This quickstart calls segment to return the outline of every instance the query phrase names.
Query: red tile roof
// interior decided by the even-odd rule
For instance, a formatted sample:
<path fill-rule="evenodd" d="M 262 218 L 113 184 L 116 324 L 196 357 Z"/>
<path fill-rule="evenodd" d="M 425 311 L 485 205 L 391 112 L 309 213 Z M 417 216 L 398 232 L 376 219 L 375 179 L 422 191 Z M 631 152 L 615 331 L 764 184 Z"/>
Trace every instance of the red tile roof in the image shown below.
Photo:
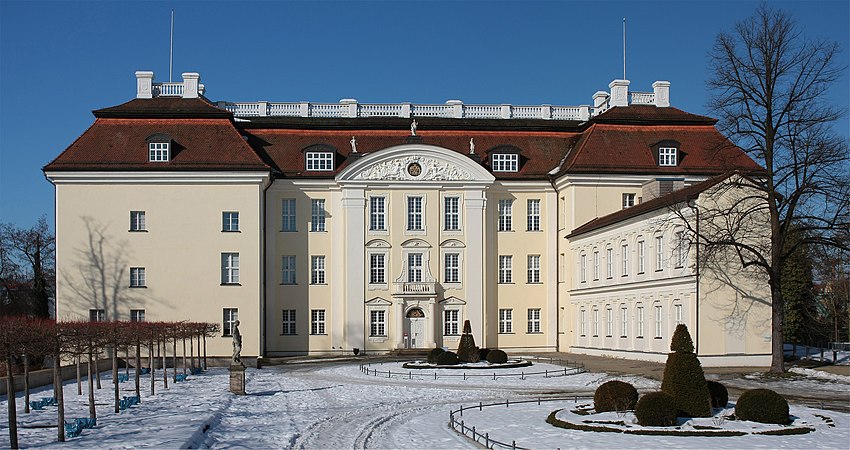
<path fill-rule="evenodd" d="M 233 118 L 232 113 L 216 107 L 208 100 L 202 97 L 191 99 L 185 99 L 178 97 L 157 97 L 150 99 L 134 99 L 120 105 L 92 111 L 96 118 L 176 118 L 180 117 L 185 118 Z"/>
<path fill-rule="evenodd" d="M 674 124 L 696 124 L 713 125 L 718 121 L 714 118 L 692 114 L 673 107 L 658 107 L 650 105 L 633 105 L 622 107 L 614 107 L 599 115 L 590 120 L 594 123 L 645 124 L 657 123 Z"/>
<path fill-rule="evenodd" d="M 245 141 L 228 119 L 122 119 L 98 118 L 90 128 L 53 161 L 44 167 L 44 171 L 65 170 L 152 170 L 161 171 L 204 170 L 271 170 Z M 172 138 L 171 162 L 148 162 L 147 137 L 159 133 L 166 134 Z"/>

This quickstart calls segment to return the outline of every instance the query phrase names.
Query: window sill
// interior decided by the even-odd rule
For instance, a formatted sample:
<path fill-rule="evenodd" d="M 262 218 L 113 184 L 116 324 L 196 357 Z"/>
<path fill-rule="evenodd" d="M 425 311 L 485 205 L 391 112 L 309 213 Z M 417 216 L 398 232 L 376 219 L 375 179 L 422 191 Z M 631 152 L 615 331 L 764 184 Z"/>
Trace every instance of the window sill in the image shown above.
<path fill-rule="evenodd" d="M 534 331 L 536 332 L 528 332 L 525 334 L 536 335 L 541 335 L 545 333 L 538 331 Z"/>
<path fill-rule="evenodd" d="M 619 337 L 622 339 L 624 339 L 628 337 L 624 335 L 623 335 Z"/>
<path fill-rule="evenodd" d="M 281 334 L 279 335 L 281 336 L 297 336 L 297 333 L 283 333 Z"/>
<path fill-rule="evenodd" d="M 221 230 L 222 233 L 241 233 L 241 231 L 239 230 Z"/>
<path fill-rule="evenodd" d="M 310 336 L 327 336 L 327 334 L 325 333 L 311 333 Z"/>
<path fill-rule="evenodd" d="M 327 283 L 310 283 L 310 286 L 327 286 Z"/>
<path fill-rule="evenodd" d="M 221 283 L 220 286 L 241 286 L 241 284 L 239 283 Z"/>
<path fill-rule="evenodd" d="M 661 337 L 654 337 L 654 339 L 660 340 L 664 338 Z"/>
<path fill-rule="evenodd" d="M 297 283 L 280 283 L 281 286 L 296 286 L 299 284 Z"/>
<path fill-rule="evenodd" d="M 311 228 L 310 233 L 325 233 L 328 231 L 326 230 L 312 230 Z"/>
<path fill-rule="evenodd" d="M 512 282 L 500 282 L 496 284 L 500 285 L 513 285 L 516 283 Z"/>
<path fill-rule="evenodd" d="M 515 230 L 510 229 L 502 230 L 501 229 L 497 231 L 501 233 L 513 233 Z"/>
<path fill-rule="evenodd" d="M 221 337 L 232 337 L 232 334 L 222 334 Z"/>
<path fill-rule="evenodd" d="M 539 282 L 528 282 L 525 284 L 532 285 L 542 285 L 545 283 Z"/>
<path fill-rule="evenodd" d="M 545 230 L 539 229 L 528 229 L 525 231 L 529 232 L 533 232 L 535 233 L 542 232 Z"/>
<path fill-rule="evenodd" d="M 641 336 L 636 336 L 636 339 L 642 339 L 645 337 Z"/>
<path fill-rule="evenodd" d="M 297 230 L 280 230 L 280 232 L 287 233 L 296 233 L 299 231 Z"/>
<path fill-rule="evenodd" d="M 513 335 L 516 333 L 510 332 L 500 332 L 497 334 L 502 335 Z"/>
<path fill-rule="evenodd" d="M 611 336 L 613 335 L 607 335 L 604 337 L 609 338 L 613 337 Z"/>
<path fill-rule="evenodd" d="M 143 289 L 148 287 L 146 285 L 142 286 L 135 286 L 131 285 L 130 287 L 129 285 L 129 288 L 134 289 L 138 289 L 142 288 Z"/>
<path fill-rule="evenodd" d="M 128 230 L 128 232 L 135 233 L 146 233 L 149 231 L 145 229 L 137 230 L 130 229 L 132 230 Z"/>

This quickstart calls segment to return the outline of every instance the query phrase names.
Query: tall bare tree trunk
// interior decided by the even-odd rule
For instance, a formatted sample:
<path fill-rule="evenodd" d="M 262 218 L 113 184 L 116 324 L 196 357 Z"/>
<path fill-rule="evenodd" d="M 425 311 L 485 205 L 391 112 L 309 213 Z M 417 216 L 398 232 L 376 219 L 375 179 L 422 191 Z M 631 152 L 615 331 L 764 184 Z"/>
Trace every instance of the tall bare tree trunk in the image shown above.
<path fill-rule="evenodd" d="M 175 337 L 172 342 L 173 346 L 172 361 L 172 373 L 174 378 L 174 382 L 176 383 L 177 371 L 177 344 L 176 337 Z"/>
<path fill-rule="evenodd" d="M 5 359 L 6 370 L 7 374 L 6 380 L 7 394 L 7 404 L 9 431 L 10 448 L 17 449 L 18 445 L 16 407 L 15 403 L 16 393 L 14 382 L 13 365 L 12 356 L 8 355 Z"/>
<path fill-rule="evenodd" d="M 82 395 L 81 371 L 81 355 L 79 354 L 77 355 L 76 356 L 76 375 L 78 395 Z"/>
<path fill-rule="evenodd" d="M 194 336 L 190 336 L 189 340 L 190 352 L 190 367 L 194 368 L 198 366 L 195 365 L 195 358 L 193 340 Z"/>
<path fill-rule="evenodd" d="M 187 373 L 187 365 L 186 344 L 186 339 L 184 336 L 182 340 L 183 346 L 182 361 L 183 367 L 183 371 L 184 377 Z"/>
<path fill-rule="evenodd" d="M 154 348 L 154 344 L 153 340 L 151 340 L 148 347 L 149 349 L 149 354 L 150 376 L 150 395 L 153 396 L 155 395 L 155 365 Z"/>
<path fill-rule="evenodd" d="M 94 351 L 94 370 L 97 387 L 98 390 L 102 389 L 99 366 L 99 348 Z"/>
<path fill-rule="evenodd" d="M 91 349 L 89 352 L 87 376 L 88 388 L 89 412 L 90 418 L 96 419 L 96 408 L 95 403 L 93 367 L 94 359 Z"/>
<path fill-rule="evenodd" d="M 206 371 L 208 367 L 207 362 L 207 357 L 206 338 L 206 334 L 204 334 L 203 337 L 203 370 L 205 370 Z"/>
<path fill-rule="evenodd" d="M 57 351 L 53 363 L 53 372 L 54 394 L 57 404 L 57 426 L 58 430 L 57 435 L 58 442 L 65 442 L 64 417 L 64 401 L 63 382 L 61 374 L 61 355 L 59 351 Z"/>
<path fill-rule="evenodd" d="M 29 403 L 30 401 L 29 364 L 29 358 L 28 354 L 24 353 L 23 357 L 24 367 L 24 392 L 25 394 L 24 399 L 25 405 L 24 412 L 28 414 L 30 411 L 30 407 Z"/>
<path fill-rule="evenodd" d="M 168 381 L 167 358 L 167 341 L 163 340 L 162 345 L 162 358 L 163 374 L 164 388 L 168 389 Z"/>
<path fill-rule="evenodd" d="M 112 350 L 112 375 L 113 379 L 114 401 L 114 411 L 116 414 L 120 413 L 119 394 L 119 387 L 118 374 L 119 370 L 118 365 L 118 350 L 117 346 L 113 345 Z"/>
<path fill-rule="evenodd" d="M 140 402 L 141 398 L 140 391 L 140 382 L 141 354 L 140 356 L 141 348 L 141 344 L 137 339 L 135 350 L 135 393 Z"/>
<path fill-rule="evenodd" d="M 124 362 L 125 374 L 129 379 L 129 364 L 130 358 L 129 351 L 130 349 L 128 345 L 126 348 L 125 346 L 125 360 Z"/>

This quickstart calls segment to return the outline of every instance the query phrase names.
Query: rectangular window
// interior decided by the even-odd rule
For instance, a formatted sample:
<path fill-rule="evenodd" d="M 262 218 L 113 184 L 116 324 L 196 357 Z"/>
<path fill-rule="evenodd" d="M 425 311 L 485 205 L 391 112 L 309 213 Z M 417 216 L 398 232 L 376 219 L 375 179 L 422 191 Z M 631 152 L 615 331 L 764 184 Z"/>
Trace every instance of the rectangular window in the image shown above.
<path fill-rule="evenodd" d="M 499 333 L 504 334 L 513 333 L 512 328 L 512 309 L 499 309 Z"/>
<path fill-rule="evenodd" d="M 540 255 L 528 255 L 527 283 L 532 284 L 541 283 L 540 270 Z"/>
<path fill-rule="evenodd" d="M 505 284 L 512 283 L 512 256 L 508 255 L 499 255 L 499 284 Z"/>
<path fill-rule="evenodd" d="M 540 199 L 528 199 L 527 202 L 527 231 L 540 231 Z"/>
<path fill-rule="evenodd" d="M 664 260 L 663 241 L 663 237 L 658 235 L 655 239 L 656 245 L 656 271 L 661 271 L 664 267 Z"/>
<path fill-rule="evenodd" d="M 325 199 L 311 199 L 311 232 L 321 232 L 326 231 L 325 224 Z"/>
<path fill-rule="evenodd" d="M 281 284 L 287 284 L 292 285 L 296 284 L 296 255 L 282 255 L 282 271 Z"/>
<path fill-rule="evenodd" d="M 423 225 L 423 197 L 419 196 L 412 196 L 407 198 L 407 230 L 412 231 L 420 231 L 424 230 Z"/>
<path fill-rule="evenodd" d="M 642 338 L 644 335 L 644 308 L 640 305 L 637 309 L 637 338 Z"/>
<path fill-rule="evenodd" d="M 130 211 L 130 224 L 129 231 L 146 231 L 145 215 L 145 211 Z"/>
<path fill-rule="evenodd" d="M 586 258 L 587 259 L 585 254 L 581 254 L 580 257 L 580 282 L 585 283 L 586 281 L 587 262 Z"/>
<path fill-rule="evenodd" d="M 238 308 L 223 308 L 223 317 L 222 336 L 232 336 L 236 321 L 238 320 Z"/>
<path fill-rule="evenodd" d="M 446 253 L 444 256 L 444 283 L 456 283 L 460 282 L 460 269 L 459 265 L 460 255 L 457 253 Z"/>
<path fill-rule="evenodd" d="M 606 337 L 611 337 L 613 334 L 613 311 L 612 307 L 608 306 L 606 309 Z"/>
<path fill-rule="evenodd" d="M 638 273 L 641 274 L 645 272 L 645 241 L 638 241 Z"/>
<path fill-rule="evenodd" d="M 662 338 L 662 306 L 657 305 L 654 307 L 655 311 L 655 338 Z"/>
<path fill-rule="evenodd" d="M 239 268 L 239 253 L 221 253 L 221 284 L 238 284 L 240 279 Z"/>
<path fill-rule="evenodd" d="M 239 231 L 239 212 L 222 212 L 222 232 L 234 232 Z"/>
<path fill-rule="evenodd" d="M 145 320 L 145 310 L 143 309 L 131 309 L 130 312 L 130 321 L 133 322 L 144 322 Z"/>
<path fill-rule="evenodd" d="M 527 332 L 530 334 L 537 333 L 541 333 L 541 308 L 531 308 L 527 310 L 527 317 L 528 321 Z"/>
<path fill-rule="evenodd" d="M 370 231 L 386 231 L 386 211 L 385 204 L 386 198 L 381 196 L 374 197 L 370 197 Z"/>
<path fill-rule="evenodd" d="M 635 200 L 636 194 L 632 193 L 624 193 L 622 196 L 622 201 L 623 199 L 622 205 L 623 209 L 631 207 L 635 205 Z"/>
<path fill-rule="evenodd" d="M 459 310 L 444 310 L 444 335 L 449 336 L 454 336 L 459 335 Z"/>
<path fill-rule="evenodd" d="M 621 337 L 625 338 L 626 336 L 627 338 L 628 324 L 628 311 L 627 307 L 621 307 Z"/>
<path fill-rule="evenodd" d="M 281 335 L 296 335 L 296 310 L 292 309 L 283 309 L 282 312 L 282 328 Z"/>
<path fill-rule="evenodd" d="M 593 337 L 598 337 L 599 335 L 599 310 L 595 308 L 593 310 Z"/>
<path fill-rule="evenodd" d="M 607 247 L 606 252 L 607 277 L 610 280 L 613 276 L 614 271 L 613 267 L 614 265 L 613 256 L 613 250 L 612 248 L 608 248 Z"/>
<path fill-rule="evenodd" d="M 658 149 L 659 155 L 659 166 L 677 166 L 677 148 L 668 148 L 662 147 Z"/>
<path fill-rule="evenodd" d="M 628 244 L 624 244 L 621 246 L 622 256 L 622 275 L 626 277 L 629 273 L 629 253 Z"/>
<path fill-rule="evenodd" d="M 687 262 L 687 258 L 689 243 L 685 237 L 685 234 L 682 231 L 676 232 L 676 268 L 680 268 L 684 267 L 685 263 Z"/>
<path fill-rule="evenodd" d="M 459 197 L 444 197 L 444 231 L 460 231 L 460 211 L 459 207 L 460 201 Z"/>
<path fill-rule="evenodd" d="M 153 143 L 149 143 L 149 162 L 168 162 L 170 158 L 169 154 L 170 152 L 170 143 L 155 143 L 151 142 Z"/>
<path fill-rule="evenodd" d="M 105 310 L 103 309 L 90 309 L 90 319 L 88 319 L 92 322 L 104 322 L 105 320 Z"/>
<path fill-rule="evenodd" d="M 130 267 L 130 287 L 145 287 L 146 285 L 145 268 L 141 267 Z"/>
<path fill-rule="evenodd" d="M 598 251 L 594 251 L 593 254 L 593 279 L 598 281 L 599 277 L 599 259 L 600 259 Z"/>
<path fill-rule="evenodd" d="M 518 172 L 519 154 L 493 154 L 491 157 L 491 167 L 494 172 Z"/>
<path fill-rule="evenodd" d="M 311 335 L 322 335 L 326 334 L 325 329 L 325 309 L 312 309 L 311 312 Z"/>
<path fill-rule="evenodd" d="M 675 304 L 674 307 L 674 313 L 675 321 L 676 325 L 685 323 L 683 321 L 683 308 L 681 304 Z"/>
<path fill-rule="evenodd" d="M 582 337 L 586 336 L 587 312 L 585 309 L 581 309 L 580 312 L 580 316 L 579 318 L 580 322 L 579 326 L 580 336 Z"/>
<path fill-rule="evenodd" d="M 296 231 L 296 199 L 292 198 L 288 198 L 286 199 L 282 199 L 282 220 L 281 231 L 288 232 L 292 232 Z"/>
<path fill-rule="evenodd" d="M 306 171 L 332 171 L 334 168 L 334 152 L 306 152 Z"/>
<path fill-rule="evenodd" d="M 325 256 L 319 255 L 321 256 L 311 256 L 311 284 L 326 284 L 325 269 Z"/>
<path fill-rule="evenodd" d="M 499 216 L 498 223 L 498 231 L 512 231 L 512 207 L 513 199 L 500 199 L 498 203 L 498 212 Z"/>
<path fill-rule="evenodd" d="M 386 271 L 385 258 L 386 255 L 382 253 L 374 253 L 370 255 L 370 284 L 386 284 L 386 279 L 385 275 Z"/>
<path fill-rule="evenodd" d="M 386 312 L 383 310 L 371 310 L 370 313 L 370 336 L 375 337 L 386 337 Z"/>
<path fill-rule="evenodd" d="M 422 282 L 423 268 L 423 253 L 408 253 L 408 282 Z"/>

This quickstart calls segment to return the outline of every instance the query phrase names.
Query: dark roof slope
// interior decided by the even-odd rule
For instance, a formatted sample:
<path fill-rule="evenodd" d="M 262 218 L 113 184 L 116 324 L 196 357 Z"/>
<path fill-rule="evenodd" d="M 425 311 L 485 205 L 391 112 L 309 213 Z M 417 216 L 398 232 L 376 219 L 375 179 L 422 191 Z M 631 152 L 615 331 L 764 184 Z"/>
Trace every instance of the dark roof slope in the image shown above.
<path fill-rule="evenodd" d="M 730 177 L 733 173 L 726 173 L 657 198 L 648 201 L 592 220 L 576 228 L 566 237 L 567 239 L 599 229 L 640 215 L 687 201 Z"/>
<path fill-rule="evenodd" d="M 98 118 L 90 128 L 53 161 L 44 167 L 44 171 L 69 170 L 140 170 L 163 171 L 203 170 L 261 170 L 266 171 L 271 170 L 245 141 L 228 119 L 114 119 Z M 164 134 L 170 136 L 172 143 L 170 162 L 149 162 L 147 138 L 155 134 Z"/>
<path fill-rule="evenodd" d="M 718 120 L 708 117 L 689 113 L 673 107 L 658 107 L 651 105 L 632 105 L 623 107 L 613 107 L 603 113 L 592 118 L 591 122 L 598 123 L 639 124 L 651 124 L 655 123 L 676 124 L 693 124 L 714 125 Z"/>
<path fill-rule="evenodd" d="M 178 97 L 157 97 L 150 99 L 134 99 L 120 105 L 92 111 L 95 117 L 102 118 L 222 118 L 233 118 L 232 113 L 218 108 L 206 99 L 202 97 L 191 99 L 186 99 Z"/>

